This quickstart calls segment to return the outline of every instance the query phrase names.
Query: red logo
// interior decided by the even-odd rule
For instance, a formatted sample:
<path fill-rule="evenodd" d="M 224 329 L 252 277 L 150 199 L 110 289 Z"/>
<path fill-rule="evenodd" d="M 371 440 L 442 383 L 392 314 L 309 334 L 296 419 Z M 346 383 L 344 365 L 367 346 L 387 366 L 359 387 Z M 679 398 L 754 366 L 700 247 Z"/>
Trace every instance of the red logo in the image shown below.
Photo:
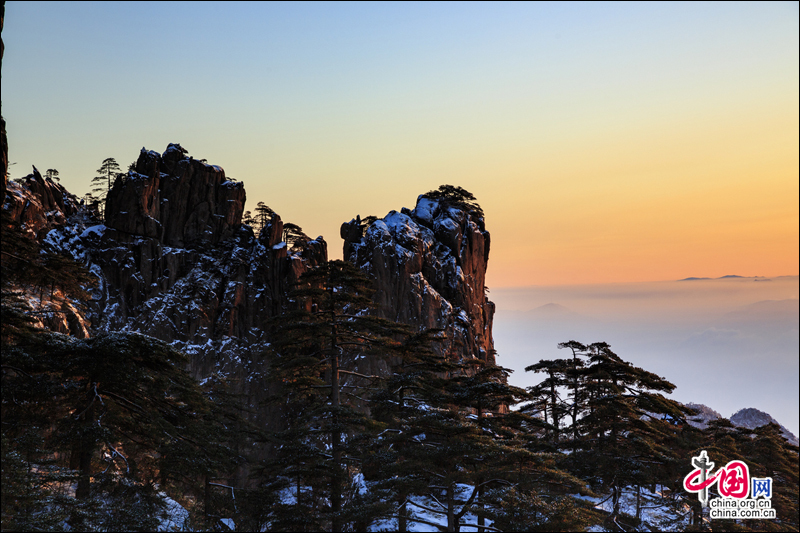
<path fill-rule="evenodd" d="M 750 486 L 749 469 L 743 461 L 732 461 L 712 475 L 709 475 L 714 463 L 708 462 L 706 452 L 702 451 L 700 456 L 694 458 L 692 463 L 696 468 L 684 478 L 684 489 L 689 492 L 698 493 L 705 497 L 700 500 L 707 500 L 707 489 L 716 483 L 720 495 L 724 497 L 742 499 L 747 498 Z"/>

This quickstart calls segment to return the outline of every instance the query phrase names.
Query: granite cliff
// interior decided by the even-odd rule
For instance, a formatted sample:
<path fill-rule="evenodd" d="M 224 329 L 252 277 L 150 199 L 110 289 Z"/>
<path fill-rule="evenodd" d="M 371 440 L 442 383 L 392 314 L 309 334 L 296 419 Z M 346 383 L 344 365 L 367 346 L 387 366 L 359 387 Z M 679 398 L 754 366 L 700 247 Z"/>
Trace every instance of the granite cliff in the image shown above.
<path fill-rule="evenodd" d="M 492 332 L 492 323 L 495 307 L 486 295 L 485 278 L 490 246 L 490 233 L 486 230 L 482 212 L 462 203 L 434 197 L 429 193 L 418 197 L 414 210 L 391 211 L 384 218 L 362 222 L 359 217 L 341 225 L 341 236 L 344 240 L 344 258 L 369 274 L 374 281 L 374 300 L 382 317 L 422 328 L 438 328 L 443 330 L 447 340 L 440 348 L 446 356 L 461 359 L 477 358 L 494 364 L 495 360 Z"/>
<path fill-rule="evenodd" d="M 170 144 L 163 154 L 143 149 L 132 169 L 116 180 L 107 195 L 104 224 L 82 212 L 48 232 L 43 242 L 51 248 L 72 254 L 96 275 L 100 283 L 87 313 L 94 331 L 136 331 L 168 342 L 192 355 L 192 373 L 200 380 L 217 371 L 252 383 L 262 371 L 255 357 L 268 343 L 262 325 L 288 308 L 288 290 L 303 272 L 327 259 L 327 245 L 321 237 L 290 249 L 283 240 L 283 221 L 275 214 L 259 235 L 241 221 L 246 196 L 243 184 L 226 178 L 222 168 L 193 159 L 178 144 Z"/>
<path fill-rule="evenodd" d="M 34 165 L 32 173 L 17 181 L 7 182 L 4 209 L 9 216 L 11 221 L 20 224 L 22 230 L 35 239 L 42 240 L 51 229 L 66 224 L 67 218 L 77 213 L 81 207 L 79 200 L 61 185 L 48 178 L 43 178 Z"/>

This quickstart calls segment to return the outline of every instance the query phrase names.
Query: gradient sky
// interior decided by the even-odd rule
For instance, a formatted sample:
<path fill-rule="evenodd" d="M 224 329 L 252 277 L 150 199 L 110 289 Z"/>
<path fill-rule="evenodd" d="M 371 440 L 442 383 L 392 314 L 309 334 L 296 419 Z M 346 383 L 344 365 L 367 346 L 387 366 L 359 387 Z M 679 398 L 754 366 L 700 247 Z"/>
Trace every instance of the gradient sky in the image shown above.
<path fill-rule="evenodd" d="M 341 257 L 340 224 L 352 218 L 413 206 L 417 195 L 448 182 L 473 192 L 484 209 L 493 240 L 488 276 L 489 287 L 642 281 L 731 274 L 776 276 L 798 274 L 798 3 L 587 4 L 583 3 L 483 4 L 63 3 L 7 2 L 5 15 L 2 103 L 8 130 L 11 177 L 57 167 L 67 188 L 82 195 L 103 158 L 114 157 L 125 168 L 144 146 L 162 152 L 169 142 L 180 142 L 192 155 L 223 167 L 228 175 L 245 182 L 249 209 L 261 200 L 313 236 L 324 235 L 332 257 Z"/>

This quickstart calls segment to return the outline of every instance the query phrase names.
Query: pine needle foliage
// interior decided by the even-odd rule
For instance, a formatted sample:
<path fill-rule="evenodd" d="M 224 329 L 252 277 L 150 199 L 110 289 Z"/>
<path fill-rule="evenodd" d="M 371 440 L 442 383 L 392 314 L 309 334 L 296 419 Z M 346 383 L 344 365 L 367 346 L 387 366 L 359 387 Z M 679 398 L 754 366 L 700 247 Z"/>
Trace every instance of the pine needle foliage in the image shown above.
<path fill-rule="evenodd" d="M 459 186 L 446 185 L 440 185 L 438 189 L 432 190 L 422 195 L 422 197 L 438 201 L 444 205 L 457 208 L 463 210 L 468 213 L 473 213 L 480 218 L 484 217 L 484 213 L 473 194 Z"/>

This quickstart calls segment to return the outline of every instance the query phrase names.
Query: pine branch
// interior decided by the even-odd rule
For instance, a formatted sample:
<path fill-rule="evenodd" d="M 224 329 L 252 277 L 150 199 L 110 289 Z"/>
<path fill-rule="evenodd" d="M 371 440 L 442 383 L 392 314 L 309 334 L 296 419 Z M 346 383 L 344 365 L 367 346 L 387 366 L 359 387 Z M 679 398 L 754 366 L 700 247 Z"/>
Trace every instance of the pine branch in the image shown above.
<path fill-rule="evenodd" d="M 28 373 L 16 367 L 9 365 L 2 365 L 2 368 L 5 368 L 10 369 L 19 373 L 23 374 L 29 378 L 32 379 L 36 379 Z"/>

